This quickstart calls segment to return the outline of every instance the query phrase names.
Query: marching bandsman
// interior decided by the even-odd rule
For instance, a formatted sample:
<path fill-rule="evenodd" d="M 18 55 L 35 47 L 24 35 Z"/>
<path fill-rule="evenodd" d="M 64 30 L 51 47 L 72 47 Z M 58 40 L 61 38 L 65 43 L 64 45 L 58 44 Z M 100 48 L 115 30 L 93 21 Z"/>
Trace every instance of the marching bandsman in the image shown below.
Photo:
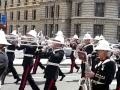
<path fill-rule="evenodd" d="M 88 33 L 87 32 L 84 36 L 83 40 L 82 51 L 85 51 L 87 54 L 87 58 L 89 59 L 87 59 L 89 64 L 91 65 L 90 57 L 93 51 L 93 47 L 92 42 L 91 44 L 92 39 L 91 35 Z M 85 77 L 85 62 L 86 61 L 82 60 L 81 67 L 82 74 L 81 77 Z"/>
<path fill-rule="evenodd" d="M 86 33 L 84 36 L 83 41 L 84 45 L 83 49 L 84 47 L 84 49 L 87 53 L 87 55 L 91 54 L 93 52 L 93 48 L 92 39 L 93 39 L 89 33 Z"/>
<path fill-rule="evenodd" d="M 4 84 L 5 76 L 10 72 L 12 72 L 14 79 L 16 79 L 15 83 L 17 84 L 21 79 L 20 78 L 15 68 L 14 67 L 13 62 L 15 58 L 15 50 L 17 46 L 17 33 L 16 30 L 13 30 L 12 34 L 11 32 L 11 38 L 14 38 L 13 40 L 8 40 L 9 44 L 10 43 L 12 44 L 8 46 L 7 49 L 6 53 L 8 57 L 9 62 L 8 65 L 8 70 L 6 71 L 6 75 L 4 75 L 4 77 L 2 79 L 2 84 Z M 14 40 L 15 38 L 16 40 Z M 12 37 L 12 36 L 13 36 L 14 37 Z"/>
<path fill-rule="evenodd" d="M 111 51 L 111 49 L 109 45 L 108 41 L 104 40 L 103 40 L 99 41 L 99 42 L 96 48 L 94 49 L 97 50 L 98 56 L 100 61 L 101 62 L 97 64 L 95 68 L 95 69 L 94 73 L 93 71 L 86 72 L 85 76 L 89 78 L 91 78 L 92 82 L 92 90 L 109 90 L 109 86 L 112 81 L 114 78 L 115 73 L 116 69 L 115 63 L 114 61 L 110 59 Z"/>
<path fill-rule="evenodd" d="M 77 70 L 78 73 L 79 68 L 75 62 L 76 57 L 74 55 L 76 49 L 78 44 L 77 41 L 79 39 L 77 35 L 75 34 L 72 39 L 72 41 L 70 41 L 70 46 L 72 49 L 72 51 L 70 55 L 71 62 L 71 66 L 70 71 L 69 73 L 73 73 L 73 68 L 75 67 Z"/>
<path fill-rule="evenodd" d="M 33 90 L 41 90 L 39 88 L 33 79 L 30 72 L 31 72 L 33 65 L 33 60 L 35 52 L 37 47 L 37 44 L 35 43 L 30 43 L 32 44 L 28 43 L 31 45 L 22 45 L 17 49 L 21 50 L 19 49 L 24 49 L 24 54 L 23 63 L 22 64 L 24 69 L 23 72 L 21 83 L 19 89 L 20 90 L 24 90 L 27 80 L 28 81 L 32 89 Z M 37 34 L 38 33 L 34 30 L 30 30 L 27 34 L 28 37 L 36 38 Z M 36 45 L 36 46 L 32 46 L 32 45 Z"/>
<path fill-rule="evenodd" d="M 4 48 L 6 45 L 10 45 L 10 43 L 8 43 L 6 38 L 5 35 L 4 31 L 2 30 L 0 30 L 0 86 L 1 86 L 1 78 L 3 77 L 4 73 L 5 72 L 6 72 L 8 65 L 8 61 L 9 63 L 8 58 L 5 52 L 4 53 Z M 1 88 L 1 87 L 0 87 L 0 88 Z"/>
<path fill-rule="evenodd" d="M 48 61 L 45 71 L 45 76 L 44 77 L 46 78 L 45 87 L 44 85 L 44 90 L 57 90 L 57 88 L 55 84 L 56 84 L 56 81 L 59 75 L 60 77 L 62 74 L 62 78 L 60 79 L 63 79 L 65 75 L 62 73 L 59 67 L 59 65 L 63 59 L 64 55 L 63 47 L 64 41 L 64 40 L 63 36 L 57 35 L 53 41 L 52 42 L 50 46 L 53 50 L 53 51 L 50 56 L 48 60 Z"/>

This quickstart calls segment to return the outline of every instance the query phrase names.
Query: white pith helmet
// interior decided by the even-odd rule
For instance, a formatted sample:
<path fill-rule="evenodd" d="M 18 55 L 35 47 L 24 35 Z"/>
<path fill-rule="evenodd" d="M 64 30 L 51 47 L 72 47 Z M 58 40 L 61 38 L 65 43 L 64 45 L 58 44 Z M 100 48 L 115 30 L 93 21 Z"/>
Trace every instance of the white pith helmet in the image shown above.
<path fill-rule="evenodd" d="M 94 40 L 100 40 L 100 37 L 99 36 L 95 36 Z"/>
<path fill-rule="evenodd" d="M 106 38 L 102 35 L 100 35 L 99 40 L 104 40 Z"/>
<path fill-rule="evenodd" d="M 62 36 L 56 36 L 54 39 L 56 43 L 63 44 L 64 44 L 64 37 Z"/>
<path fill-rule="evenodd" d="M 33 36 L 33 37 L 37 37 L 37 32 L 35 30 L 31 30 L 26 34 Z"/>
<path fill-rule="evenodd" d="M 57 36 L 64 36 L 62 31 L 61 30 L 57 32 L 56 35 Z"/>
<path fill-rule="evenodd" d="M 0 30 L 0 44 L 7 45 L 11 45 L 8 41 L 7 43 L 7 38 L 6 40 L 5 34 L 3 30 Z"/>
<path fill-rule="evenodd" d="M 18 35 L 16 30 L 13 30 L 12 33 L 9 33 L 13 35 Z"/>
<path fill-rule="evenodd" d="M 73 39 L 80 39 L 77 37 L 79 36 L 75 34 L 73 37 Z"/>
<path fill-rule="evenodd" d="M 86 33 L 83 38 L 83 40 L 90 39 L 92 39 L 91 35 L 88 33 Z"/>
<path fill-rule="evenodd" d="M 112 50 L 108 41 L 104 40 L 100 40 L 98 43 L 98 44 L 95 49 L 96 50 L 103 50 L 108 51 L 112 51 Z"/>

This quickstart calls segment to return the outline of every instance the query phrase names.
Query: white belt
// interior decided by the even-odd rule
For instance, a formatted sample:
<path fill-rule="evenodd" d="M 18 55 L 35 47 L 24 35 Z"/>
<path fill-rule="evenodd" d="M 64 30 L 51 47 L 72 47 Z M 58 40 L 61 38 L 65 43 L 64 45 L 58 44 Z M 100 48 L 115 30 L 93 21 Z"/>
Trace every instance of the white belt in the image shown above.
<path fill-rule="evenodd" d="M 47 65 L 58 66 L 59 68 L 59 64 L 50 62 L 48 62 Z"/>
<path fill-rule="evenodd" d="M 24 56 L 29 57 L 33 57 L 33 55 L 28 54 L 24 54 Z"/>
<path fill-rule="evenodd" d="M 93 83 L 98 84 L 105 84 L 98 81 L 92 80 Z"/>
<path fill-rule="evenodd" d="M 16 51 L 12 50 L 6 50 L 6 52 L 13 52 L 14 53 Z"/>

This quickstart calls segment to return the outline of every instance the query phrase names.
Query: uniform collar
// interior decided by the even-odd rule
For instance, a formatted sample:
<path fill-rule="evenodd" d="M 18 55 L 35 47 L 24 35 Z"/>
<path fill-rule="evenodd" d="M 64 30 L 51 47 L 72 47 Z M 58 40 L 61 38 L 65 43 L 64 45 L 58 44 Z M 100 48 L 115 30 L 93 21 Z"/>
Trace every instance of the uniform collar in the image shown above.
<path fill-rule="evenodd" d="M 86 47 L 94 44 L 91 43 L 84 46 L 85 47 Z"/>
<path fill-rule="evenodd" d="M 101 61 L 96 65 L 99 66 L 102 64 L 103 65 L 108 62 L 113 60 L 108 59 L 102 62 Z M 95 67 L 96 67 L 96 66 L 95 65 Z"/>
<path fill-rule="evenodd" d="M 113 60 L 110 59 L 108 59 L 103 62 L 101 63 L 104 64 L 108 62 Z"/>

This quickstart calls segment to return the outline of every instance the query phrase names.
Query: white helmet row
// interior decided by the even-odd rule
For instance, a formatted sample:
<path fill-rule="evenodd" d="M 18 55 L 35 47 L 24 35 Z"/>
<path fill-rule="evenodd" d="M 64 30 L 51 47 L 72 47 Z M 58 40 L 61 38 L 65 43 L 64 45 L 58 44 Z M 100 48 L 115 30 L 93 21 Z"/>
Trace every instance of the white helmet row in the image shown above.
<path fill-rule="evenodd" d="M 96 50 L 100 50 L 111 51 L 112 50 L 110 46 L 109 42 L 104 39 L 105 40 L 100 40 L 98 43 L 98 44 L 95 49 Z"/>
<path fill-rule="evenodd" d="M 57 36 L 53 39 L 60 42 L 58 42 L 56 43 L 63 44 L 64 44 L 64 37 L 62 36 Z"/>
<path fill-rule="evenodd" d="M 80 39 L 77 37 L 79 36 L 75 34 L 73 37 L 73 39 Z"/>
<path fill-rule="evenodd" d="M 61 30 L 57 32 L 56 35 L 57 36 L 64 36 L 62 31 Z"/>
<path fill-rule="evenodd" d="M 94 40 L 100 40 L 100 37 L 99 36 L 95 36 Z"/>
<path fill-rule="evenodd" d="M 53 42 L 61 44 L 64 44 L 64 36 L 62 31 L 58 31 L 53 41 Z"/>
<path fill-rule="evenodd" d="M 0 33 L 0 44 L 6 45 L 10 45 L 9 41 L 8 43 L 4 32 L 1 28 Z"/>
<path fill-rule="evenodd" d="M 104 40 L 106 38 L 102 35 L 98 36 L 95 36 L 94 40 Z"/>
<path fill-rule="evenodd" d="M 83 40 L 89 39 L 93 39 L 89 33 L 88 32 L 84 35 Z"/>

